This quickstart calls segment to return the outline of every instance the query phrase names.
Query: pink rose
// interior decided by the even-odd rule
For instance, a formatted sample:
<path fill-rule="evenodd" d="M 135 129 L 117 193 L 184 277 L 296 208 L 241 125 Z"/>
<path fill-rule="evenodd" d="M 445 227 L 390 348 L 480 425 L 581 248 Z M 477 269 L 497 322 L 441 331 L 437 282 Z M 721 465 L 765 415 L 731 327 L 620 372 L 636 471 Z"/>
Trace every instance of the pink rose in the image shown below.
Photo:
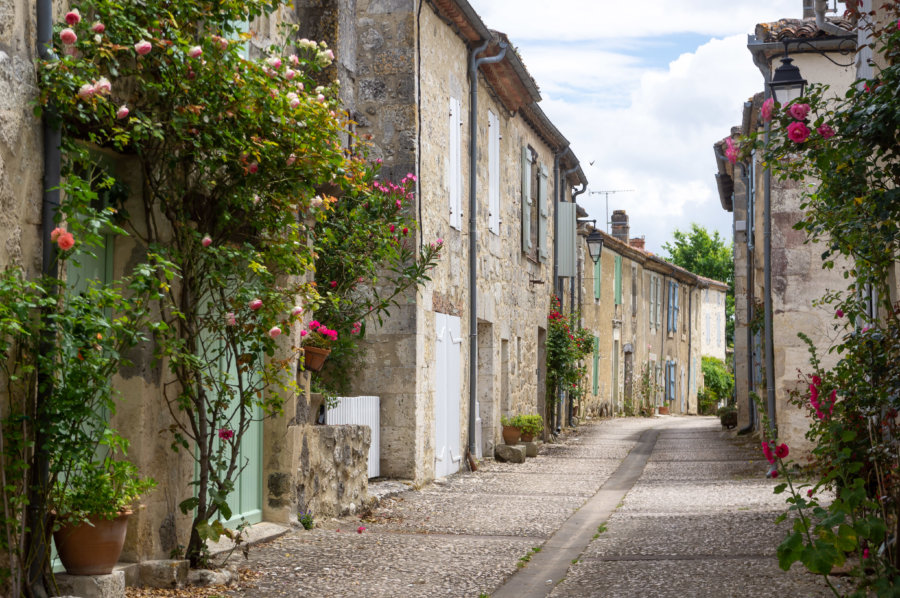
<path fill-rule="evenodd" d="M 152 44 L 145 40 L 141 40 L 134 44 L 134 48 L 137 54 L 142 56 L 148 54 L 152 49 Z"/>
<path fill-rule="evenodd" d="M 392 224 L 390 225 L 389 226 L 389 230 L 392 234 L 395 230 L 395 226 L 396 225 Z"/>
<path fill-rule="evenodd" d="M 68 12 L 65 16 L 65 20 L 68 25 L 73 26 L 77 24 L 81 21 L 81 16 L 79 10 L 76 8 Z"/>
<path fill-rule="evenodd" d="M 329 60 L 333 61 L 335 57 L 333 50 L 329 49 L 325 51 L 325 55 Z"/>
<path fill-rule="evenodd" d="M 109 94 L 111 91 L 111 83 L 106 77 L 102 77 L 94 83 L 94 92 L 102 94 Z"/>
<path fill-rule="evenodd" d="M 295 154 L 291 153 L 286 162 L 288 167 L 294 164 L 296 160 L 297 159 Z"/>
<path fill-rule="evenodd" d="M 199 46 L 194 46 L 189 49 L 188 54 L 191 58 L 196 58 L 202 55 L 203 51 L 201 47 Z"/>
<path fill-rule="evenodd" d="M 299 59 L 297 55 L 293 54 L 292 53 L 289 57 L 290 62 L 293 66 L 297 66 L 299 63 Z"/>
<path fill-rule="evenodd" d="M 232 326 L 236 325 L 236 317 L 234 312 L 230 312 L 226 313 L 226 323 L 228 326 Z"/>
<path fill-rule="evenodd" d="M 293 71 L 295 70 L 288 68 L 285 73 L 285 78 L 290 81 L 291 80 L 296 76 L 296 71 Z"/>
<path fill-rule="evenodd" d="M 798 121 L 804 120 L 809 112 L 811 107 L 807 104 L 793 104 L 787 109 L 792 118 Z"/>
<path fill-rule="evenodd" d="M 202 239 L 201 243 L 203 247 L 208 247 L 212 244 L 212 240 L 210 236 L 209 235 L 205 235 Z"/>
<path fill-rule="evenodd" d="M 66 251 L 70 249 L 74 246 L 74 239 L 73 234 L 67 231 L 63 231 L 58 235 L 57 242 L 58 246 L 61 250 Z"/>
<path fill-rule="evenodd" d="M 255 311 L 261 308 L 263 304 L 262 300 L 257 298 L 258 299 L 254 299 L 249 302 L 248 306 L 251 310 Z"/>
<path fill-rule="evenodd" d="M 105 25 L 101 22 L 97 21 L 92 25 L 91 30 L 95 33 L 100 34 L 104 32 L 105 30 Z"/>
<path fill-rule="evenodd" d="M 330 283 L 331 288 L 336 288 L 338 285 L 337 281 L 333 280 Z"/>
<path fill-rule="evenodd" d="M 268 331 L 268 335 L 273 339 L 277 337 L 281 334 L 281 330 L 279 326 L 274 326 Z"/>
<path fill-rule="evenodd" d="M 61 234 L 65 232 L 65 229 L 58 227 L 51 232 L 50 237 L 51 242 L 57 242 L 58 239 Z"/>
<path fill-rule="evenodd" d="M 60 33 L 60 38 L 63 43 L 67 45 L 72 45 L 77 41 L 77 37 L 74 31 L 69 28 L 64 28 Z"/>
<path fill-rule="evenodd" d="M 820 136 L 825 139 L 831 138 L 836 134 L 832 127 L 826 124 L 822 124 L 816 129 Z"/>
<path fill-rule="evenodd" d="M 281 67 L 282 63 L 281 59 L 277 57 L 271 57 L 266 60 L 266 61 L 271 67 L 275 69 L 279 69 Z"/>
<path fill-rule="evenodd" d="M 774 99 L 770 97 L 763 102 L 760 112 L 763 122 L 770 122 L 772 118 L 774 110 Z"/>
<path fill-rule="evenodd" d="M 320 93 L 320 94 L 317 95 L 317 101 L 321 103 L 324 102 L 325 102 L 326 99 L 324 95 Z"/>
<path fill-rule="evenodd" d="M 403 226 L 402 233 L 404 236 L 408 234 L 408 228 Z"/>
<path fill-rule="evenodd" d="M 255 162 L 251 162 L 248 167 L 248 171 L 252 174 L 255 174 L 258 170 L 258 164 Z"/>
<path fill-rule="evenodd" d="M 291 314 L 293 317 L 297 317 L 303 314 L 304 310 L 303 306 L 296 306 L 292 309 Z"/>
<path fill-rule="evenodd" d="M 788 137 L 796 143 L 803 143 L 809 137 L 810 131 L 803 122 L 796 121 L 787 126 Z"/>
<path fill-rule="evenodd" d="M 92 97 L 96 90 L 92 84 L 86 83 L 81 86 L 77 94 L 81 98 L 86 100 Z"/>
<path fill-rule="evenodd" d="M 119 119 L 124 119 L 128 117 L 129 113 L 129 109 L 124 105 L 123 105 L 117 110 L 116 117 Z"/>

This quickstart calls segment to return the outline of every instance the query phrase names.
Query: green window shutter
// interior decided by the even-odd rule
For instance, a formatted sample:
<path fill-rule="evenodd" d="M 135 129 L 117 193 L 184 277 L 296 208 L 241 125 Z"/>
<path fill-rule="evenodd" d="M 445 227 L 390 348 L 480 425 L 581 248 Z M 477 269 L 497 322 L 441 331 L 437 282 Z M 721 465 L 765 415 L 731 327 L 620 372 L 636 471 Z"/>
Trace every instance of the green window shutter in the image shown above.
<path fill-rule="evenodd" d="M 596 335 L 594 338 L 593 359 L 592 384 L 592 391 L 595 396 L 598 394 L 598 386 L 599 352 L 599 347 L 600 339 Z"/>
<path fill-rule="evenodd" d="M 679 309 L 679 285 L 676 281 L 673 286 L 674 296 L 674 306 L 673 327 L 673 331 L 677 331 L 678 327 Z"/>
<path fill-rule="evenodd" d="M 622 304 L 622 256 L 616 255 L 615 258 L 615 304 L 618 305 Z"/>
<path fill-rule="evenodd" d="M 530 157 L 527 145 L 522 147 L 521 173 L 522 213 L 522 248 L 523 252 L 530 252 L 532 247 L 531 242 L 531 177 L 530 179 L 531 169 Z"/>
<path fill-rule="evenodd" d="M 598 259 L 594 264 L 594 298 L 598 301 L 601 297 L 601 282 L 602 278 L 601 259 Z"/>
<path fill-rule="evenodd" d="M 549 216 L 547 201 L 548 173 L 547 167 L 542 163 L 539 170 L 538 204 L 535 208 L 539 211 L 538 230 L 539 258 L 542 262 L 547 260 L 549 256 L 548 245 L 548 214 Z"/>

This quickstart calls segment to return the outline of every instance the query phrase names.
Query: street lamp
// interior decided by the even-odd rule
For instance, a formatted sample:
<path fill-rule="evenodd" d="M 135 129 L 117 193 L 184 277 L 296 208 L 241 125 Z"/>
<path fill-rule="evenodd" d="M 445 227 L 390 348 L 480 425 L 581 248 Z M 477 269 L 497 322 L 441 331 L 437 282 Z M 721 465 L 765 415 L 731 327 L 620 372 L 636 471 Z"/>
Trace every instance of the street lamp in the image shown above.
<path fill-rule="evenodd" d="M 596 264 L 600 259 L 604 241 L 603 234 L 595 228 L 586 238 L 591 259 Z"/>
<path fill-rule="evenodd" d="M 794 61 L 788 55 L 788 42 L 785 42 L 785 54 L 781 61 L 781 65 L 775 71 L 769 84 L 770 88 L 775 99 L 780 105 L 784 105 L 803 96 L 804 91 L 807 81 L 801 77 L 799 68 L 791 63 Z"/>

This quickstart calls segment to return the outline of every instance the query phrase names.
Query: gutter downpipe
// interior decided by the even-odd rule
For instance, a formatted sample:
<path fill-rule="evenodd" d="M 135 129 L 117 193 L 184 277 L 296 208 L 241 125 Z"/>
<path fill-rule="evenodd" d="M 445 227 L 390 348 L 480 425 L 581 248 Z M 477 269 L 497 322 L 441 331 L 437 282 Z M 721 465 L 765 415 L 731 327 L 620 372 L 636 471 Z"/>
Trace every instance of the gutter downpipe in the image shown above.
<path fill-rule="evenodd" d="M 777 436 L 777 427 L 775 393 L 774 368 L 773 319 L 771 261 L 771 171 L 767 164 L 764 176 L 764 305 L 765 360 L 767 405 L 767 412 L 769 420 L 769 440 L 775 440 Z M 765 146 L 769 144 L 770 124 L 766 122 L 765 135 Z M 776 467 L 772 465 L 767 473 L 767 478 L 771 476 Z"/>
<path fill-rule="evenodd" d="M 581 285 L 575 283 L 581 280 L 582 276 L 582 252 L 577 251 L 578 244 L 577 237 L 578 239 L 577 222 L 575 234 L 576 242 L 576 275 L 572 279 L 570 293 L 570 298 L 573 315 L 575 312 L 576 306 L 580 306 L 580 293 Z M 573 405 L 571 393 L 567 393 L 566 410 L 566 424 L 569 428 L 573 426 Z M 564 193 L 567 177 L 578 170 L 579 166 L 576 163 L 576 166 L 563 172 L 561 178 L 563 183 L 560 187 L 561 192 Z M 576 194 L 573 187 L 572 203 L 575 203 L 575 199 L 579 193 L 583 193 L 586 188 L 584 185 L 582 190 Z M 579 300 L 576 304 L 576 285 L 578 289 Z M 580 328 L 580 319 L 577 326 Z"/>
<path fill-rule="evenodd" d="M 750 178 L 747 165 L 741 162 L 742 175 L 747 202 L 746 217 L 746 269 L 747 335 L 747 374 L 748 396 L 748 425 L 738 430 L 737 435 L 745 435 L 751 433 L 755 427 L 755 405 L 752 395 L 754 391 L 753 382 L 753 353 L 752 330 L 749 324 L 753 319 L 753 290 L 752 281 L 753 277 L 752 258 L 754 247 L 752 222 L 754 221 L 753 209 L 754 191 L 751 187 Z"/>
<path fill-rule="evenodd" d="M 477 377 L 477 212 L 477 200 L 476 196 L 477 186 L 477 131 L 478 69 L 482 64 L 499 62 L 504 58 L 508 45 L 505 41 L 501 40 L 499 44 L 500 52 L 495 56 L 475 58 L 487 48 L 492 40 L 488 39 L 483 44 L 472 51 L 469 62 L 470 96 L 469 119 L 470 123 L 469 150 L 470 165 L 469 174 L 469 289 L 470 293 L 469 312 L 469 335 L 470 339 L 469 356 L 469 394 L 468 451 L 470 456 L 476 455 L 475 434 L 476 425 Z"/>
<path fill-rule="evenodd" d="M 46 450 L 40 423 L 42 419 L 44 402 L 51 391 L 51 381 L 39 373 L 40 383 L 35 405 L 35 449 L 31 480 L 28 491 L 29 503 L 26 513 L 29 529 L 34 530 L 27 537 L 26 555 L 28 571 L 21 590 L 35 598 L 43 598 L 48 595 L 42 578 L 48 562 L 44 558 L 48 553 L 45 531 L 48 525 L 44 490 L 49 483 L 49 456 Z M 44 174 L 43 180 L 41 241 L 42 247 L 42 275 L 55 275 L 56 249 L 50 238 L 57 210 L 60 204 L 61 131 L 51 125 L 45 112 L 42 125 Z M 52 25 L 53 5 L 52 0 L 38 0 L 36 4 L 36 26 L 38 53 L 41 59 L 49 61 L 57 60 L 57 56 L 52 52 Z M 46 329 L 40 342 L 40 353 L 49 352 L 56 333 L 51 329 Z M 48 289 L 50 296 L 55 296 L 58 290 L 54 287 Z"/>
<path fill-rule="evenodd" d="M 553 199 L 554 203 L 553 216 L 554 227 L 553 232 L 553 284 L 554 294 L 560 301 L 560 309 L 564 309 L 561 282 L 558 274 L 559 270 L 558 258 L 559 254 L 559 237 L 558 233 L 559 227 L 558 206 L 561 201 L 560 196 L 561 191 L 560 178 L 560 160 L 571 151 L 571 146 L 566 146 L 563 150 L 556 153 L 554 157 L 553 173 L 554 179 L 554 186 Z M 556 434 L 560 433 L 563 414 L 563 391 L 557 386 L 556 393 L 559 398 L 555 415 L 555 422 L 551 422 L 550 427 Z"/>

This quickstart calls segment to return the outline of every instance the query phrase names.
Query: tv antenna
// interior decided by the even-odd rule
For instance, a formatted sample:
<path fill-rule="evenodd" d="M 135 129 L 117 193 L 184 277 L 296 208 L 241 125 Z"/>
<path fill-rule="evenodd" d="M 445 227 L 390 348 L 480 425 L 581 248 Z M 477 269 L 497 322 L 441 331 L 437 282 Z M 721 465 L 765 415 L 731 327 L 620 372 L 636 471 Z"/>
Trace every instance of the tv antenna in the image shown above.
<path fill-rule="evenodd" d="M 589 194 L 592 195 L 598 195 L 602 194 L 605 195 L 606 223 L 607 227 L 605 232 L 609 233 L 610 222 L 609 215 L 609 209 L 608 200 L 610 194 L 634 192 L 634 189 L 621 189 L 619 190 L 608 190 L 590 191 Z"/>

